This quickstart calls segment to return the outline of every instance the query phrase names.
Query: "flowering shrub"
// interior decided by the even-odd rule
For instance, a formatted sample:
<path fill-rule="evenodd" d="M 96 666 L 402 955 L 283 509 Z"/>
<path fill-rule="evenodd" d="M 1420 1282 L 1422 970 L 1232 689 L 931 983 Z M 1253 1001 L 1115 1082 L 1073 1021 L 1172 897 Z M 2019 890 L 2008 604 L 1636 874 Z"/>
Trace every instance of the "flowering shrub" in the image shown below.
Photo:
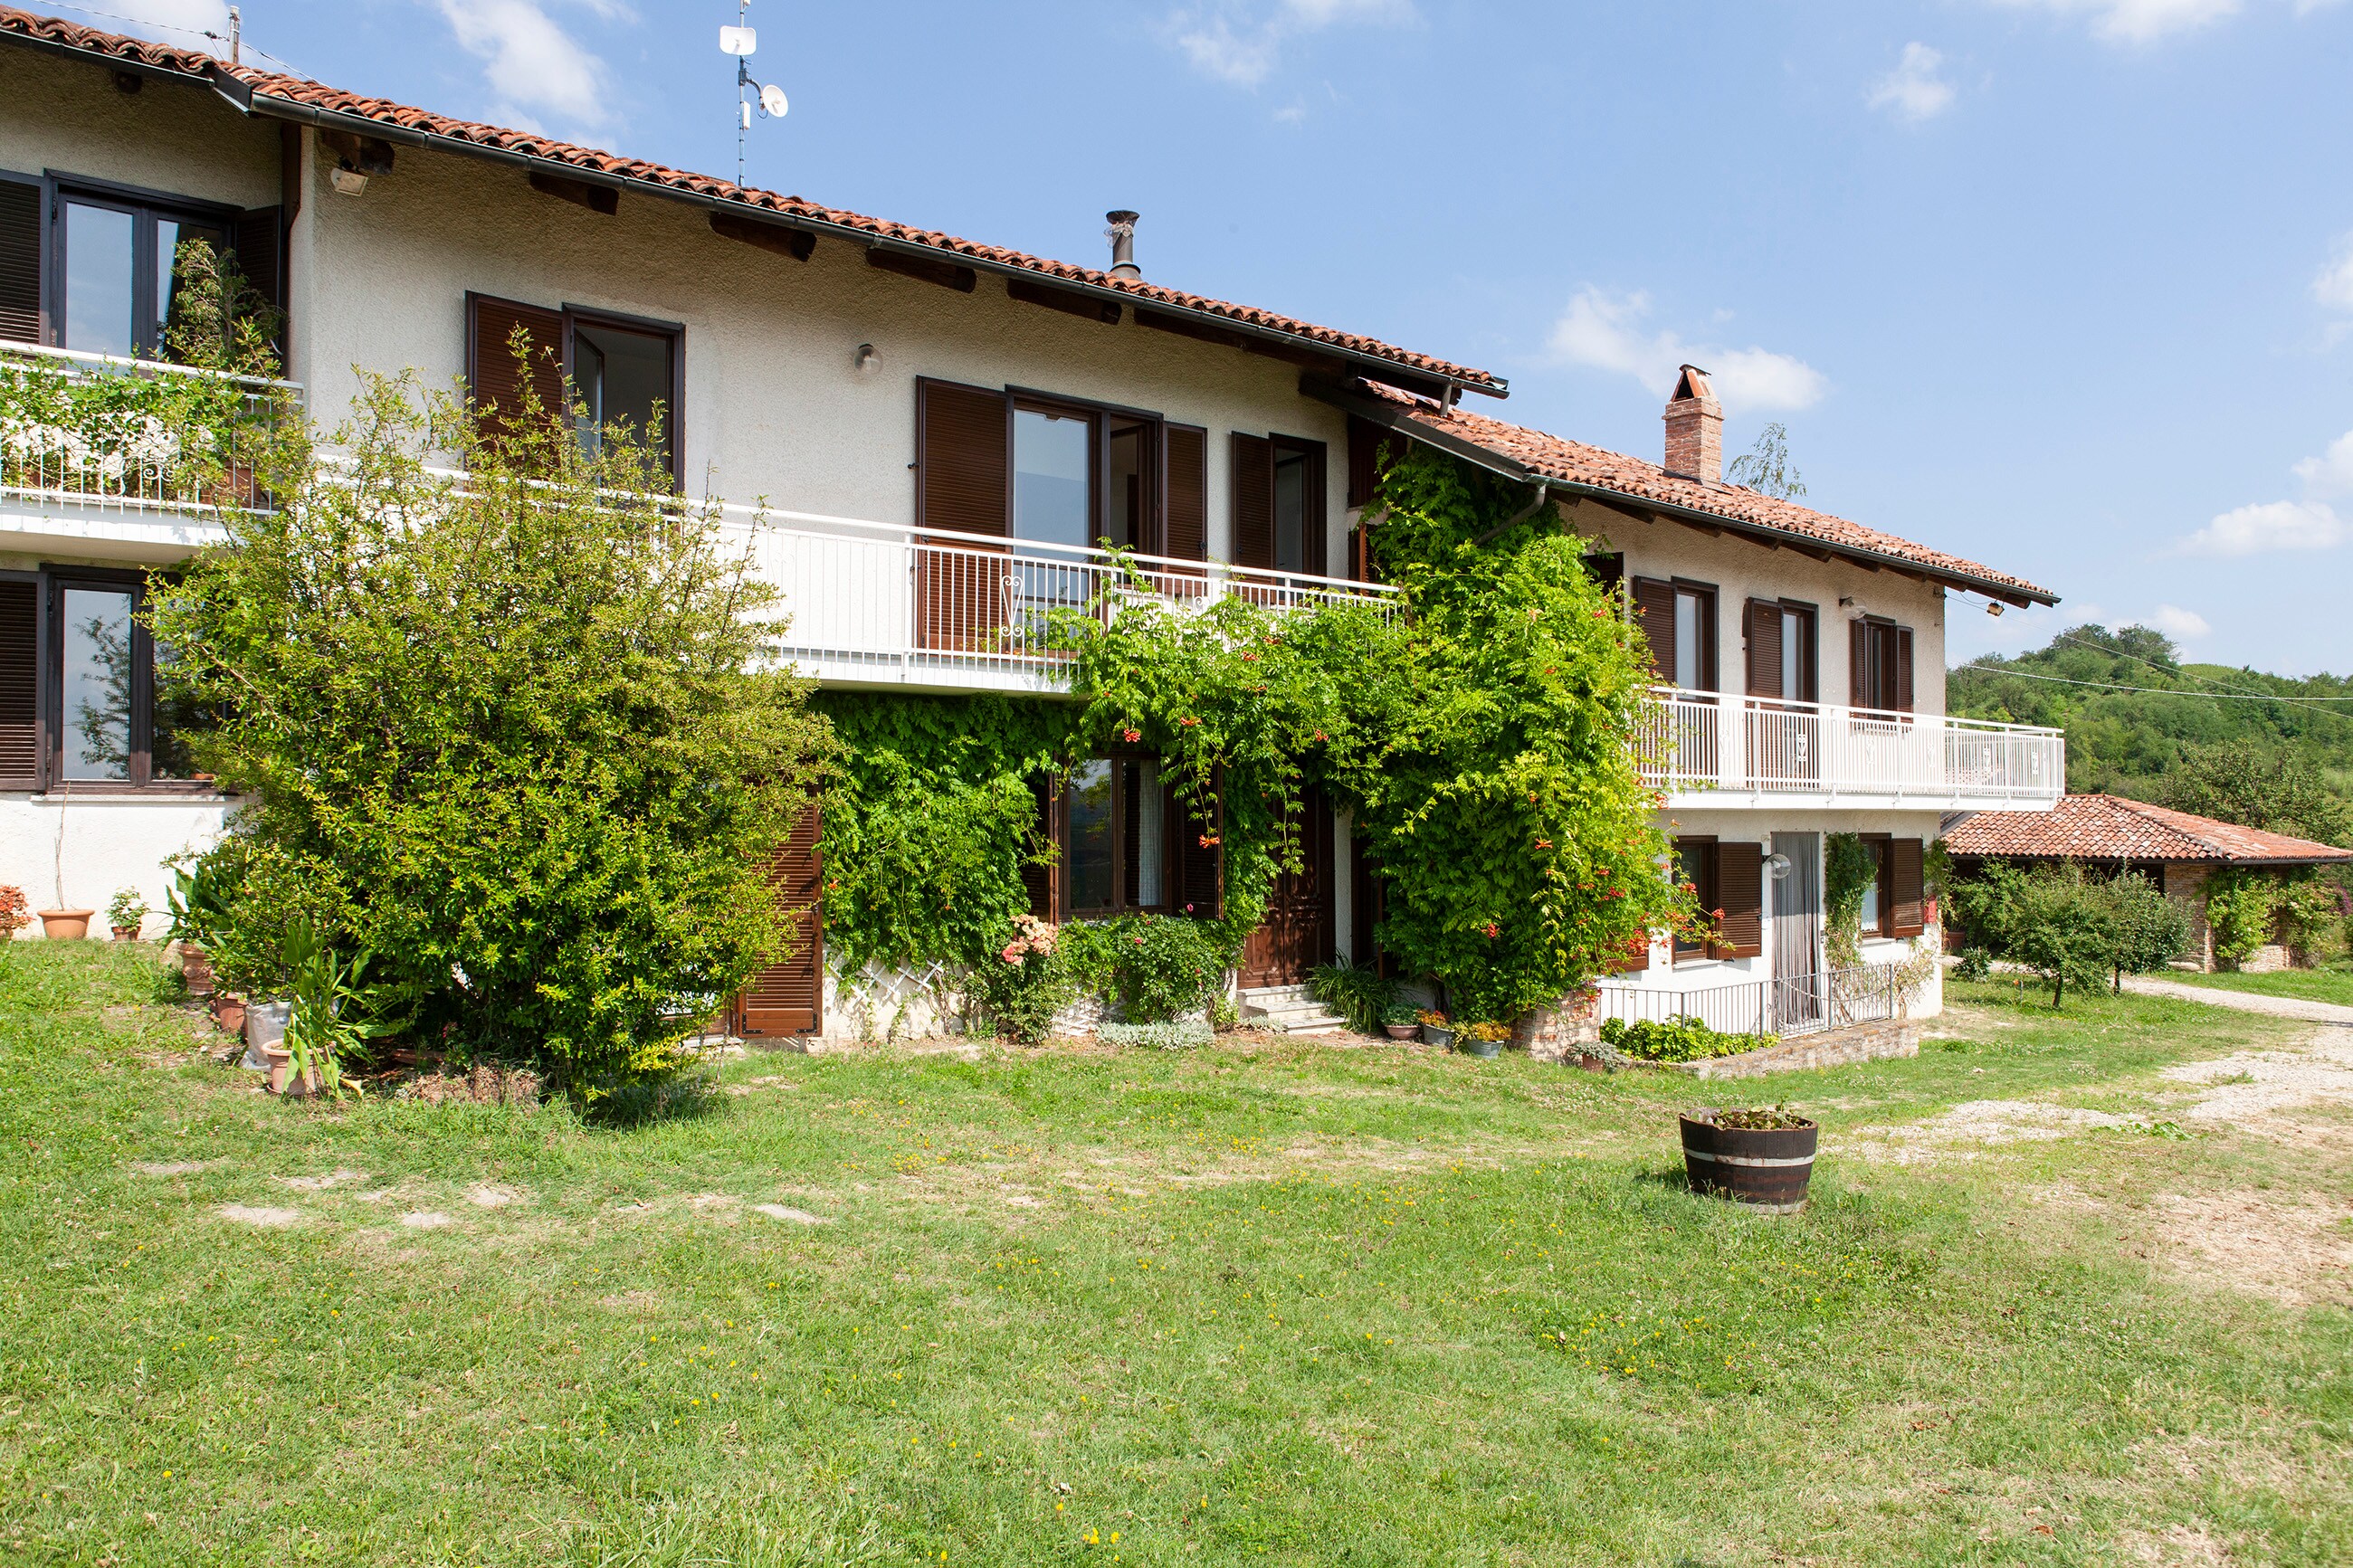
<path fill-rule="evenodd" d="M 27 900 L 21 889 L 12 886 L 0 886 L 0 942 L 12 938 L 15 933 L 30 923 L 31 917 Z"/>
<path fill-rule="evenodd" d="M 1071 924 L 1063 930 L 1071 977 L 1115 1003 L 1125 1021 L 1134 1024 L 1163 1023 L 1206 1010 L 1213 998 L 1222 994 L 1225 973 L 1233 962 L 1233 949 L 1224 930 L 1217 923 L 1167 916 L 1145 914 Z"/>
<path fill-rule="evenodd" d="M 1023 1045 L 1040 1045 L 1048 1036 L 1054 1016 L 1074 995 L 1058 927 L 1022 912 L 1011 918 L 1011 938 L 996 952 L 975 964 L 967 980 L 967 1000 L 990 1021 L 1000 1037 Z"/>

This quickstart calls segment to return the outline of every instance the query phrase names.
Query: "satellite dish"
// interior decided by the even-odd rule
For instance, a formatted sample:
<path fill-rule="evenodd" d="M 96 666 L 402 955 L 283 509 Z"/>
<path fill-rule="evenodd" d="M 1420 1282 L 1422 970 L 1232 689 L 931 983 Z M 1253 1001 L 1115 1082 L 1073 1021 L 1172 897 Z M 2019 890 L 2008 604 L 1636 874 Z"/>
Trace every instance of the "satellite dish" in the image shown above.
<path fill-rule="evenodd" d="M 756 50 L 756 29 L 749 26 L 723 26 L 720 30 L 720 47 L 724 54 L 739 57 L 750 57 Z"/>
<path fill-rule="evenodd" d="M 788 108 L 787 97 L 783 89 L 773 83 L 761 88 L 760 102 L 763 111 L 769 116 L 781 118 L 786 115 Z"/>

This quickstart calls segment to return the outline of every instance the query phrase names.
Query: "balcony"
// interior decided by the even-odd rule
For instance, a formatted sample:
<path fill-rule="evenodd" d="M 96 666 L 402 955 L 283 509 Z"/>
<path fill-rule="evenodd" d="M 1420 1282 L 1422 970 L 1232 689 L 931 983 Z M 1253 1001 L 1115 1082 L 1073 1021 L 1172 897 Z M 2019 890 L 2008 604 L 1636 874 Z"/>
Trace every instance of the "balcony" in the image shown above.
<path fill-rule="evenodd" d="M 1638 727 L 1637 748 L 1643 782 L 1668 794 L 1671 806 L 1815 805 L 2029 810 L 2051 808 L 2064 792 L 2064 741 L 2060 731 L 1925 715 L 1661 689 L 1645 702 Z"/>
<path fill-rule="evenodd" d="M 761 574 L 782 588 L 791 621 L 782 650 L 805 674 L 828 685 L 1047 693 L 1065 688 L 1068 654 L 1052 644 L 1050 620 L 1056 611 L 1109 611 L 1148 603 L 1195 614 L 1229 596 L 1280 611 L 1340 602 L 1369 604 L 1391 614 L 1393 589 L 1314 575 L 1259 571 L 1201 561 L 1134 554 L 732 505 L 724 509 L 729 523 L 749 529 Z"/>
<path fill-rule="evenodd" d="M 222 538 L 222 510 L 267 505 L 255 478 L 261 446 L 284 420 L 301 416 L 304 390 L 296 383 L 236 375 L 168 363 L 11 343 L 0 345 L 0 546 L 153 562 L 166 561 Z"/>

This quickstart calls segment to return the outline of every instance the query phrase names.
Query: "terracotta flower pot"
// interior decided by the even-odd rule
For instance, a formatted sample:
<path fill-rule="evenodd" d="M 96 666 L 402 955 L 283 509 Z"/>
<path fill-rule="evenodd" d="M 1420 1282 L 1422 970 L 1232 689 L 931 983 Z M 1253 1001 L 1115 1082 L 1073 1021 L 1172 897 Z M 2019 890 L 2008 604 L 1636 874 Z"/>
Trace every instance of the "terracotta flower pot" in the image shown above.
<path fill-rule="evenodd" d="M 134 925 L 129 926 L 117 925 L 110 927 L 112 939 L 117 942 L 136 942 L 140 936 L 140 928 Z"/>
<path fill-rule="evenodd" d="M 282 1047 L 270 1047 L 264 1049 L 268 1061 L 269 1087 L 270 1093 L 298 1098 L 314 1096 L 321 1092 L 316 1068 L 298 1076 L 293 1072 L 291 1051 Z"/>
<path fill-rule="evenodd" d="M 90 921 L 96 913 L 93 909 L 79 910 L 55 910 L 39 911 L 45 937 L 51 940 L 76 940 L 87 938 Z"/>
<path fill-rule="evenodd" d="M 1419 1026 L 1412 1024 L 1385 1024 L 1383 1027 L 1388 1037 L 1393 1040 L 1407 1041 L 1413 1039 L 1419 1031 Z"/>
<path fill-rule="evenodd" d="M 209 1000 L 210 1014 L 217 1027 L 232 1036 L 242 1036 L 247 1010 L 243 998 L 225 994 L 215 994 Z"/>
<path fill-rule="evenodd" d="M 183 941 L 177 945 L 182 963 L 182 973 L 191 996 L 201 997 L 210 994 L 214 989 L 215 980 L 208 956 L 200 944 Z"/>

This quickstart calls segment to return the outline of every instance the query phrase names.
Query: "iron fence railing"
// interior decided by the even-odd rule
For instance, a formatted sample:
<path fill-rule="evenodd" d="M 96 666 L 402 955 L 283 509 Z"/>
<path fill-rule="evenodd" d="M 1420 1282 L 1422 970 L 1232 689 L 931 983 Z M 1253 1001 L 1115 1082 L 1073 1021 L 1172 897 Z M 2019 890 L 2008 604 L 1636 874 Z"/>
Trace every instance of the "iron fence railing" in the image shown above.
<path fill-rule="evenodd" d="M 2064 791 L 2063 734 L 2061 731 L 1952 718 L 1661 688 L 1645 700 L 1637 725 L 1637 752 L 1645 784 L 1674 792 L 1720 791 L 1763 794 L 1855 795 L 2055 802 Z"/>
<path fill-rule="evenodd" d="M 1921 982 L 1905 977 L 1904 966 L 1888 964 L 1836 968 L 1798 977 L 1776 977 L 1687 989 L 1638 985 L 1602 985 L 1597 1016 L 1600 1021 L 1617 1018 L 1628 1023 L 1692 1018 L 1720 1033 L 1760 1034 L 1791 1037 L 1853 1025 L 1905 1017 Z"/>
<path fill-rule="evenodd" d="M 13 343 L 0 345 L 0 496 L 112 511 L 213 511 L 269 506 L 262 478 L 266 443 L 302 414 L 303 388 L 298 384 L 149 361 Z"/>

